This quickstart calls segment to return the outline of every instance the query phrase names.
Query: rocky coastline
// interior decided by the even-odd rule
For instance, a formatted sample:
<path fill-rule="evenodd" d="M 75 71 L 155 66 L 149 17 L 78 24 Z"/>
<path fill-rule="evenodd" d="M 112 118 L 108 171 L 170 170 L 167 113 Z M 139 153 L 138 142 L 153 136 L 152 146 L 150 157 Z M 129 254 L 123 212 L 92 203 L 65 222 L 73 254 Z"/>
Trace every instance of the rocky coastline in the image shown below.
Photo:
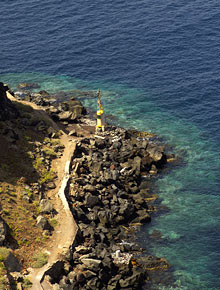
<path fill-rule="evenodd" d="M 169 265 L 165 258 L 160 258 L 144 254 L 144 250 L 135 241 L 135 232 L 138 227 L 151 221 L 151 212 L 155 209 L 150 202 L 156 198 L 149 189 L 150 180 L 162 171 L 167 162 L 174 157 L 166 153 L 166 147 L 152 134 L 130 130 L 108 125 L 104 133 L 95 134 L 95 121 L 86 116 L 86 110 L 80 101 L 72 96 L 68 100 L 57 102 L 56 98 L 45 91 L 33 94 L 30 89 L 39 87 L 35 84 L 22 84 L 18 87 L 24 91 L 12 93 L 16 98 L 32 102 L 42 107 L 53 120 L 61 125 L 69 135 L 77 137 L 76 147 L 71 160 L 71 176 L 66 194 L 72 213 L 78 227 L 76 238 L 69 252 L 60 263 L 56 263 L 46 274 L 45 279 L 52 285 L 53 289 L 92 289 L 96 290 L 139 289 L 150 287 L 146 282 L 150 280 L 149 272 L 168 269 Z M 56 133 L 51 129 L 48 134 L 52 139 Z"/>
<path fill-rule="evenodd" d="M 97 136 L 83 139 L 77 143 L 72 166 L 72 176 L 68 198 L 72 208 L 73 215 L 78 225 L 79 230 L 74 248 L 70 272 L 58 282 L 63 289 L 68 289 L 68 284 L 75 289 L 140 289 L 149 277 L 148 272 L 157 269 L 166 269 L 170 266 L 165 259 L 151 256 L 144 256 L 140 247 L 132 239 L 136 227 L 151 220 L 151 206 L 147 201 L 153 197 L 148 191 L 149 187 L 145 177 L 157 174 L 167 162 L 167 157 L 164 151 L 164 147 L 150 141 L 150 137 L 137 139 L 136 132 L 128 131 L 122 128 L 108 127 L 109 131 L 102 136 Z"/>

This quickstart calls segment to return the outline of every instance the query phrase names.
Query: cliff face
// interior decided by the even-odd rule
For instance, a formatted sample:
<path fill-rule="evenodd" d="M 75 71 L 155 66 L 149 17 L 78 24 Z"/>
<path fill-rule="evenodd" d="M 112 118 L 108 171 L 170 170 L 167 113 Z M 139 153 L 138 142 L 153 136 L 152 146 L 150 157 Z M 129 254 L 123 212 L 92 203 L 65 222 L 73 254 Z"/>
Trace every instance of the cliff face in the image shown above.
<path fill-rule="evenodd" d="M 6 86 L 1 82 L 0 83 L 0 121 L 3 121 L 15 118 L 18 116 L 18 113 L 16 109 L 13 105 L 12 103 L 7 97 L 6 93 L 9 88 Z"/>

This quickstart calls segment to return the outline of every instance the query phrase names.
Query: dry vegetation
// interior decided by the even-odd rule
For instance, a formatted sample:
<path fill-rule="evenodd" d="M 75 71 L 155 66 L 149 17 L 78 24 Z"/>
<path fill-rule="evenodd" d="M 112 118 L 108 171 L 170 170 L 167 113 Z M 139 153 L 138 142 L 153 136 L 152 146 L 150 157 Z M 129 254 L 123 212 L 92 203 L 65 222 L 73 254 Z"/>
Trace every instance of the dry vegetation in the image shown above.
<path fill-rule="evenodd" d="M 50 238 L 46 235 L 44 235 L 42 230 L 36 227 L 36 218 L 39 214 L 39 193 L 36 189 L 32 191 L 32 185 L 35 184 L 43 185 L 48 182 L 53 180 L 56 176 L 55 172 L 48 165 L 45 165 L 42 159 L 36 151 L 36 144 L 44 144 L 41 148 L 45 157 L 57 158 L 57 153 L 51 147 L 47 145 L 48 139 L 45 130 L 39 130 L 35 127 L 39 122 L 47 127 L 51 125 L 40 119 L 37 113 L 35 115 L 33 109 L 29 106 L 18 103 L 15 104 L 20 113 L 20 117 L 14 120 L 5 122 L 0 122 L 0 204 L 1 216 L 8 225 L 8 236 L 6 246 L 12 248 L 15 254 L 23 264 L 24 267 L 28 267 L 33 261 L 33 253 L 37 252 L 45 243 Z M 18 136 L 16 141 L 8 139 L 4 133 L 8 128 L 12 128 Z M 0 279 L 4 277 L 4 270 L 2 262 L 0 264 Z M 59 139 L 53 141 L 55 145 L 59 144 Z M 25 200 L 24 196 L 28 197 Z"/>

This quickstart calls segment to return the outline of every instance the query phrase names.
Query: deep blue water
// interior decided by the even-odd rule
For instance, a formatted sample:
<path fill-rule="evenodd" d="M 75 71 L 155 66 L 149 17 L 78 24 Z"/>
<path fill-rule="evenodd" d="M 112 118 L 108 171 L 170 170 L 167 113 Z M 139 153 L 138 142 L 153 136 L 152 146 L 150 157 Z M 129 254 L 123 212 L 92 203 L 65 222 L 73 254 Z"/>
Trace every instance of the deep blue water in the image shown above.
<path fill-rule="evenodd" d="M 122 125 L 156 133 L 163 137 L 165 141 L 173 146 L 176 153 L 184 156 L 183 164 L 157 181 L 155 189 L 160 195 L 162 203 L 172 209 L 169 213 L 153 219 L 151 226 L 142 228 L 141 238 L 151 252 L 159 256 L 165 256 L 173 267 L 175 283 L 169 286 L 157 285 L 155 289 L 188 289 L 215 290 L 220 289 L 220 177 L 220 135 L 219 131 L 220 117 L 220 2 L 216 0 L 181 0 L 177 1 L 169 0 L 129 0 L 107 1 L 101 0 L 67 1 L 55 0 L 1 0 L 0 9 L 0 79 L 10 84 L 11 88 L 16 88 L 17 83 L 25 81 L 38 81 L 44 89 L 53 92 L 59 90 L 70 91 L 74 89 L 102 89 L 105 112 L 117 116 L 118 122 Z M 147 233 L 159 229 L 163 236 L 163 242 L 151 244 L 147 239 Z M 94 100 L 85 100 L 85 104 L 95 108 Z"/>

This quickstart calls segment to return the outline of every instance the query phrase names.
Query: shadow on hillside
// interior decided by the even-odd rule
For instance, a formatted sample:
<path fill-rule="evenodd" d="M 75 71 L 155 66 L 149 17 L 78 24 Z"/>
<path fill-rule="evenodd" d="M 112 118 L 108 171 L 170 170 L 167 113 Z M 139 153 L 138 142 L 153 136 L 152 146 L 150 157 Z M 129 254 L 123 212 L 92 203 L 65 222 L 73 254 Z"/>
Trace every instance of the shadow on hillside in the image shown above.
<path fill-rule="evenodd" d="M 13 102 L 14 107 L 18 110 L 19 114 L 17 118 L 0 122 L 0 182 L 5 182 L 14 185 L 22 178 L 26 179 L 28 183 L 33 183 L 38 181 L 40 177 L 34 165 L 36 162 L 36 142 L 42 143 L 46 137 L 49 137 L 50 133 L 47 131 L 53 131 L 53 123 L 45 115 L 42 111 L 35 111 L 32 107 L 17 102 Z"/>

